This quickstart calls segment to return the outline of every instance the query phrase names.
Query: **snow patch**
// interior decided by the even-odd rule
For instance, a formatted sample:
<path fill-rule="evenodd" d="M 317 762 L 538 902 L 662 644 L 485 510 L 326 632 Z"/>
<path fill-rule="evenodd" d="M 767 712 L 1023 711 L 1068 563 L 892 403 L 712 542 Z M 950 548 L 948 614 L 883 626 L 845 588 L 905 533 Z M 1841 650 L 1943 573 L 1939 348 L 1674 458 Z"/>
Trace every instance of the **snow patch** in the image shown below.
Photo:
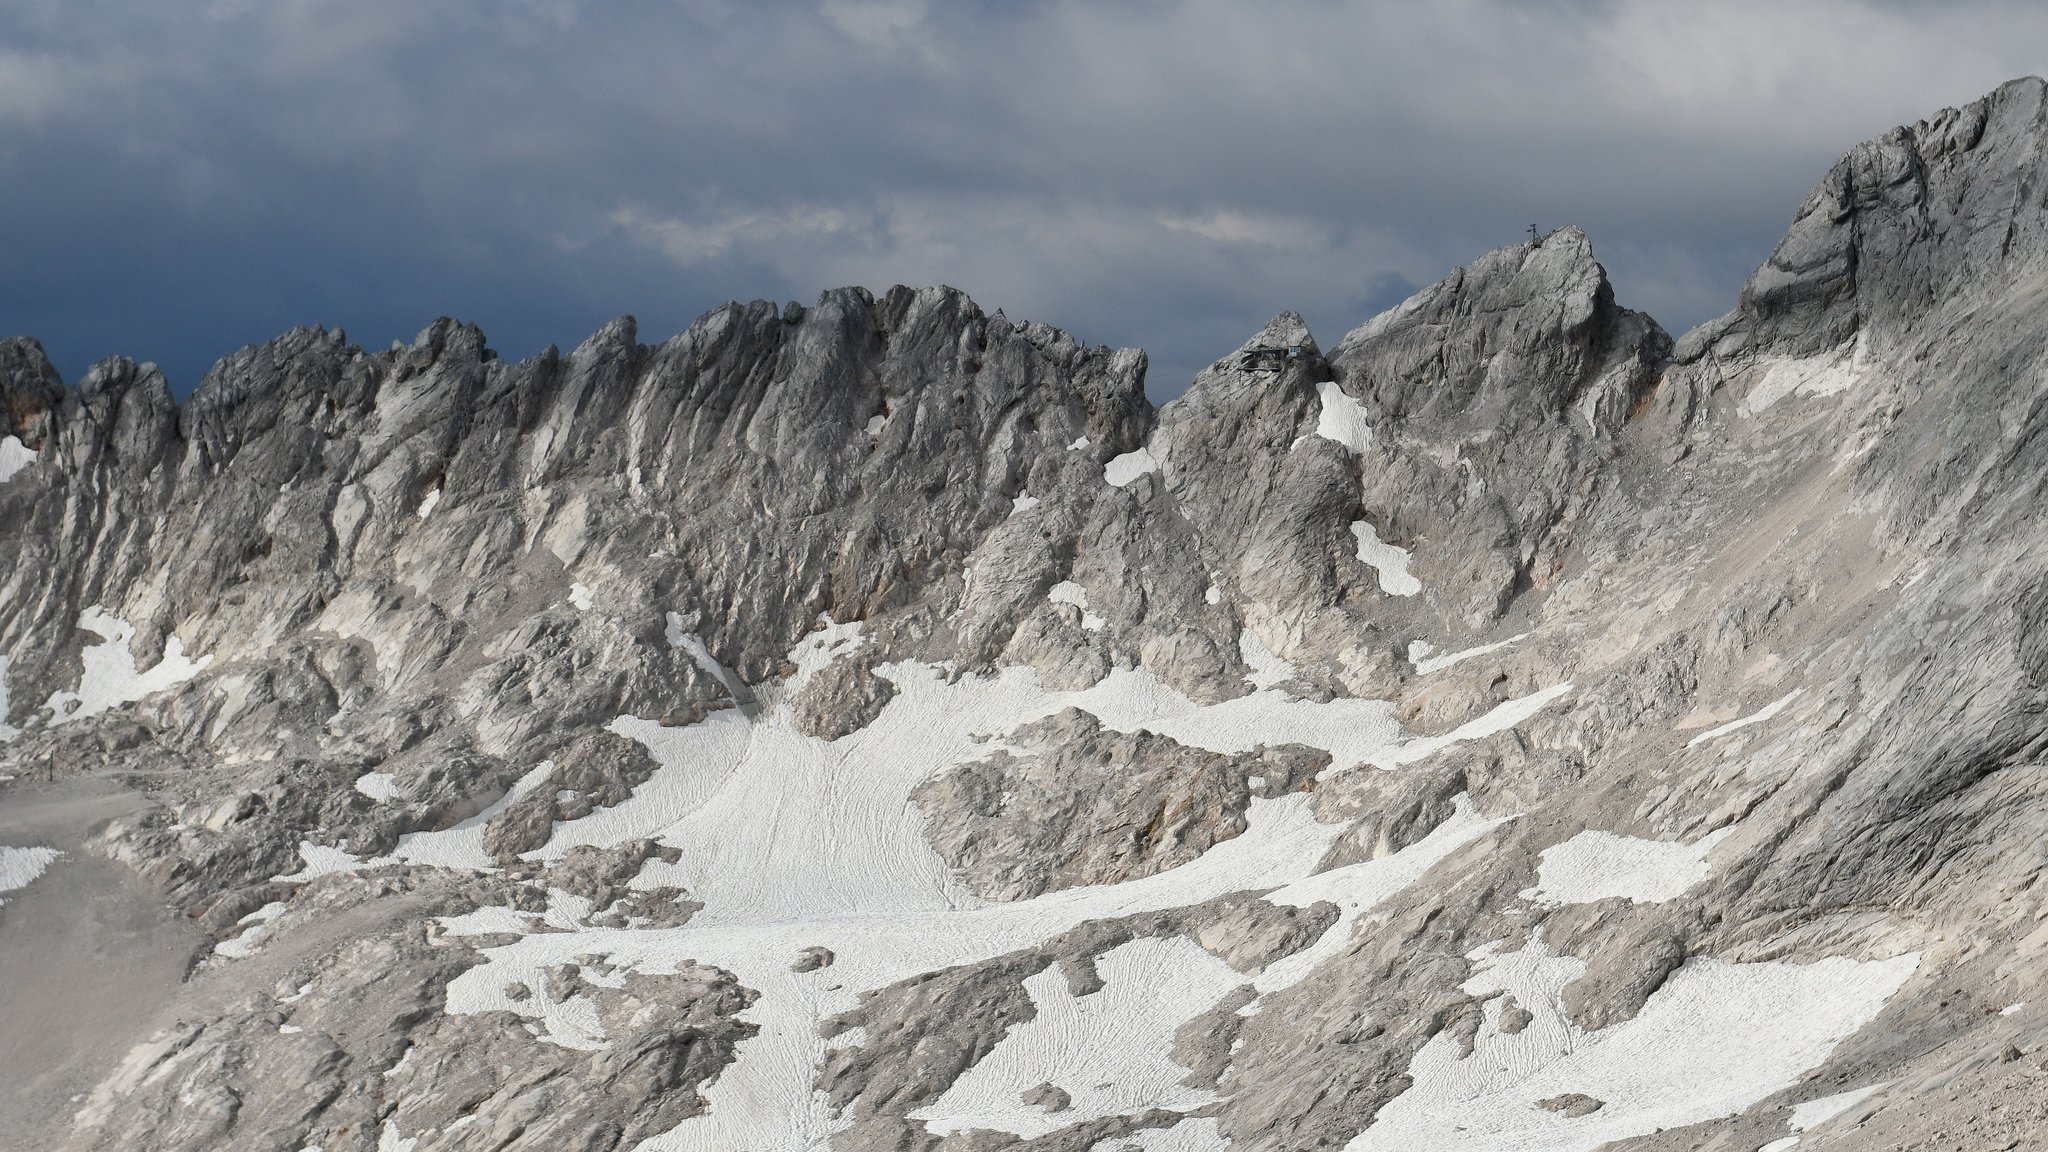
<path fill-rule="evenodd" d="M 1807 1071 L 1824 1063 L 1837 1044 L 1871 1021 L 1918 967 L 1917 953 L 1871 963 L 1833 957 L 1805 965 L 1772 962 L 1743 965 L 1695 957 L 1673 973 L 1633 1019 L 1593 1033 L 1578 1029 L 1561 1012 L 1563 989 L 1586 970 L 1581 960 L 1550 954 L 1539 938 L 1511 954 L 1490 945 L 1470 954 L 1476 970 L 1462 988 L 1474 997 L 1510 993 L 1534 1018 L 1516 1035 L 1499 1031 L 1503 999 L 1489 999 L 1469 1058 L 1456 1037 L 1441 1031 L 1420 1049 L 1410 1063 L 1411 1087 L 1384 1107 L 1372 1125 L 1347 1145 L 1347 1152 L 1459 1152 L 1474 1148 L 1516 1149 L 1522 1152 L 1590 1152 L 1603 1144 L 1734 1115 L 1795 1084 Z M 1537 1103 L 1575 1092 L 1603 1101 L 1601 1110 L 1576 1118 L 1543 1109 Z"/>
<path fill-rule="evenodd" d="M 1272 653 L 1257 634 L 1248 628 L 1239 631 L 1239 655 L 1250 670 L 1245 679 L 1259 689 L 1265 689 L 1294 678 L 1297 670 L 1290 662 Z"/>
<path fill-rule="evenodd" d="M 25 887 L 36 879 L 62 854 L 58 851 L 45 847 L 31 847 L 23 848 L 0 846 L 0 893 L 17 890 Z"/>
<path fill-rule="evenodd" d="M 1176 1031 L 1243 981 L 1234 968 L 1185 937 L 1135 939 L 1099 956 L 1094 964 L 1103 984 L 1095 993 L 1075 997 L 1059 964 L 1052 964 L 1022 982 L 1037 1012 L 1032 1018 L 1011 1027 L 1000 1041 L 933 1103 L 908 1114 L 939 1136 L 984 1128 L 1034 1138 L 1081 1122 L 1160 1108 L 1182 1113 L 1220 1099 L 1213 1090 L 1191 1088 L 1183 1083 L 1190 1071 L 1171 1057 Z M 1021 1094 L 1048 1082 L 1069 1094 L 1071 1106 L 1056 1113 L 1023 1104 Z"/>
<path fill-rule="evenodd" d="M 99 605 L 92 605 L 79 615 L 78 626 L 101 637 L 103 642 L 84 649 L 81 655 L 83 669 L 77 691 L 53 693 L 44 706 L 54 713 L 53 725 L 97 715 L 117 706 L 130 703 L 189 680 L 212 663 L 211 654 L 194 661 L 186 656 L 181 639 L 173 635 L 166 640 L 162 659 L 148 671 L 139 670 L 129 646 L 135 631 L 130 624 L 105 612 Z"/>
<path fill-rule="evenodd" d="M 592 590 L 582 582 L 576 582 L 572 584 L 568 599 L 571 605 L 579 612 L 586 612 L 594 608 L 594 600 Z"/>
<path fill-rule="evenodd" d="M 1345 393 L 1334 381 L 1318 384 L 1318 393 L 1321 403 L 1316 432 L 1320 437 L 1338 442 L 1355 454 L 1363 455 L 1371 445 L 1373 433 L 1362 405 Z"/>
<path fill-rule="evenodd" d="M 1039 499 L 1026 492 L 1020 494 L 1013 499 L 1013 512 L 1021 513 L 1036 507 L 1041 503 Z"/>
<path fill-rule="evenodd" d="M 1104 467 L 1104 480 L 1113 487 L 1124 487 L 1146 474 L 1159 471 L 1160 463 L 1146 447 L 1113 457 Z"/>
<path fill-rule="evenodd" d="M 5 482 L 37 460 L 38 454 L 27 447 L 16 435 L 0 436 L 0 484 Z"/>
<path fill-rule="evenodd" d="M 1082 436 L 1068 445 L 1068 451 L 1075 451 L 1084 450 L 1090 446 L 1091 442 L 1088 437 Z"/>
<path fill-rule="evenodd" d="M 273 901 L 243 916 L 237 923 L 241 930 L 233 937 L 219 941 L 214 947 L 213 955 L 233 959 L 247 958 L 261 951 L 271 932 L 269 923 L 288 910 L 288 903 L 281 901 Z"/>
<path fill-rule="evenodd" d="M 865 427 L 866 434 L 871 437 L 879 437 L 887 422 L 887 417 L 882 414 L 876 414 L 867 421 Z"/>
<path fill-rule="evenodd" d="M 711 654 L 708 647 L 700 637 L 684 629 L 681 616 L 673 611 L 666 614 L 666 638 L 672 647 L 685 651 L 700 668 L 714 677 L 728 692 L 736 703 L 747 699 L 736 677 Z"/>
<path fill-rule="evenodd" d="M 1374 526 L 1368 521 L 1360 520 L 1351 523 L 1351 530 L 1358 541 L 1357 558 L 1375 569 L 1381 590 L 1388 594 L 1398 596 L 1412 596 L 1420 591 L 1421 583 L 1408 571 L 1411 555 L 1409 551 L 1379 540 Z"/>
<path fill-rule="evenodd" d="M 1751 715 L 1728 722 L 1692 738 L 1686 746 L 1690 748 L 1766 721 L 1774 717 L 1803 693 L 1803 689 L 1795 689 Z"/>
<path fill-rule="evenodd" d="M 442 490 L 438 487 L 428 492 L 416 509 L 416 515 L 419 520 L 426 520 L 442 498 Z"/>
<path fill-rule="evenodd" d="M 379 803 L 407 799 L 407 793 L 398 783 L 396 777 L 390 773 L 371 771 L 359 776 L 354 782 L 354 790 Z"/>
<path fill-rule="evenodd" d="M 1090 612 L 1087 592 L 1083 586 L 1071 580 L 1063 580 L 1053 586 L 1048 593 L 1048 600 L 1055 603 L 1069 604 L 1081 610 L 1082 614 L 1081 626 L 1086 631 L 1099 631 L 1107 624 L 1105 619 Z"/>
<path fill-rule="evenodd" d="M 2026 1002 L 2017 1002 L 2001 1009 L 1999 1015 L 2002 1017 L 2014 1015 L 2022 1010 L 2026 1007 Z"/>
<path fill-rule="evenodd" d="M 1520 893 L 1523 898 L 1548 906 L 1591 903 L 1616 897 L 1645 904 L 1672 900 L 1706 879 L 1711 869 L 1705 859 L 1712 849 L 1735 830 L 1732 825 L 1706 835 L 1693 844 L 1640 839 L 1597 830 L 1582 831 L 1565 842 L 1544 849 L 1540 856 L 1537 885 Z"/>
<path fill-rule="evenodd" d="M 1222 596 L 1220 588 L 1212 582 L 1205 591 L 1204 596 L 1205 603 L 1215 605 L 1220 603 Z"/>

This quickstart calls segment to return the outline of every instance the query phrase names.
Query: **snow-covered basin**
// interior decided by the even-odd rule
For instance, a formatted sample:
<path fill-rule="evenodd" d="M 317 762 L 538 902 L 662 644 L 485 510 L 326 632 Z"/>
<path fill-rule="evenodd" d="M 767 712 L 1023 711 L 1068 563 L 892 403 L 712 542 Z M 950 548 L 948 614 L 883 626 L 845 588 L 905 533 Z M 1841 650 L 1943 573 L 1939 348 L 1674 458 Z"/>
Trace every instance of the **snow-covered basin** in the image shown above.
<path fill-rule="evenodd" d="M 1102 990 L 1075 997 L 1040 974 L 1026 988 L 1078 1044 L 1156 1071 L 1159 1039 L 1242 984 L 1262 996 L 1297 982 L 1352 938 L 1362 914 L 1498 823 L 1462 802 L 1454 819 L 1400 853 L 1325 873 L 1313 871 L 1348 825 L 1318 823 L 1304 794 L 1252 801 L 1246 831 L 1182 867 L 1125 883 L 1063 890 L 1025 901 L 990 905 L 969 893 L 930 847 L 910 792 L 925 779 L 988 753 L 1019 725 L 1068 707 L 1084 708 L 1115 730 L 1149 730 L 1222 753 L 1293 741 L 1330 750 L 1335 773 L 1370 763 L 1394 770 L 1460 740 L 1479 738 L 1522 722 L 1570 690 L 1566 684 L 1509 703 L 1445 736 L 1404 741 L 1389 703 L 1346 699 L 1317 704 L 1268 687 L 1217 705 L 1199 706 L 1142 670 L 1120 670 L 1082 692 L 1047 691 L 1028 668 L 952 679 L 939 667 L 896 663 L 878 669 L 899 691 L 870 726 L 831 743 L 801 733 L 784 701 L 813 672 L 861 643 L 857 628 L 832 626 L 791 653 L 801 672 L 749 716 L 730 709 L 680 729 L 622 716 L 611 730 L 645 744 L 662 767 L 624 803 L 559 826 L 536 859 L 653 834 L 681 852 L 675 863 L 650 862 L 636 886 L 680 885 L 705 906 L 686 926 L 666 929 L 585 929 L 539 932 L 485 951 L 487 960 L 450 984 L 449 1012 L 511 1011 L 536 1020 L 555 1041 L 580 1047 L 605 1043 L 587 1003 L 511 998 L 512 988 L 541 989 L 545 967 L 592 955 L 640 972 L 672 972 L 694 963 L 726 968 L 760 996 L 743 1017 L 760 1028 L 707 1090 L 708 1111 L 641 1145 L 645 1150 L 816 1149 L 851 1120 L 833 1116 L 814 1082 L 833 1042 L 818 1038 L 819 1021 L 857 1006 L 860 994 L 913 977 L 1035 946 L 1084 921 L 1190 906 L 1233 892 L 1264 891 L 1277 903 L 1336 902 L 1341 918 L 1317 943 L 1254 978 L 1225 973 L 1214 956 L 1186 943 L 1150 942 L 1107 959 Z M 936 1132 L 978 1127 L 1028 1134 L 1047 1130 L 1047 1118 L 1006 1098 L 1011 1084 L 1060 1082 L 1075 1100 L 1052 1127 L 1133 1110 L 1123 1093 L 1095 1090 L 1091 1060 L 1026 1031 L 1004 1041 L 918 1117 Z M 1214 1127 L 1186 1121 L 1142 1146 L 1212 1148 Z M 822 945 L 836 956 L 824 969 L 792 971 L 799 952 Z M 1207 1097 L 1165 1092 L 1150 1103 L 1184 1111 Z M 416 859 L 439 855 L 420 842 Z"/>

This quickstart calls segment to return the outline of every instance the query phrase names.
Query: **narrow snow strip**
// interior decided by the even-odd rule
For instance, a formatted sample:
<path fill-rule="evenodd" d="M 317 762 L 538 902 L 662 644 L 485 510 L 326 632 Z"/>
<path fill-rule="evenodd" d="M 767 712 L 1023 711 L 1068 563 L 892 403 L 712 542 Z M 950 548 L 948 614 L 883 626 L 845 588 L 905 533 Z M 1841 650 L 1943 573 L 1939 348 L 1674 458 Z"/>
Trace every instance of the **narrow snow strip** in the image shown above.
<path fill-rule="evenodd" d="M 1885 1087 L 1888 1082 L 1879 1082 L 1864 1087 L 1817 1099 L 1794 1106 L 1790 1119 L 1790 1127 L 1796 1132 L 1803 1132 L 1819 1126 L 1854 1108 Z"/>
<path fill-rule="evenodd" d="M 574 582 L 571 588 L 568 599 L 572 606 L 580 612 L 587 612 L 595 606 L 592 591 L 589 587 L 580 582 Z"/>
<path fill-rule="evenodd" d="M 1142 447 L 1133 451 L 1114 457 L 1104 467 L 1104 479 L 1108 484 L 1120 488 L 1126 486 L 1142 476 L 1159 470 L 1160 463 L 1147 448 Z"/>
<path fill-rule="evenodd" d="M 1803 693 L 1803 689 L 1795 689 L 1751 715 L 1728 722 L 1692 738 L 1686 746 L 1690 748 L 1766 721 L 1774 717 Z"/>
<path fill-rule="evenodd" d="M 1406 550 L 1379 540 L 1374 524 L 1361 519 L 1352 523 L 1351 530 L 1358 541 L 1358 558 L 1376 570 L 1381 590 L 1395 596 L 1412 596 L 1420 591 L 1421 584 L 1408 570 L 1411 554 Z"/>
<path fill-rule="evenodd" d="M 1451 667 L 1466 660 L 1491 653 L 1510 646 L 1526 638 L 1530 633 L 1523 632 L 1500 641 L 1439 656 L 1431 656 L 1435 648 L 1425 641 L 1415 641 L 1410 644 L 1408 656 L 1417 673 L 1425 675 Z"/>
<path fill-rule="evenodd" d="M 417 518 L 423 520 L 427 519 L 442 498 L 442 490 L 438 487 L 428 492 L 416 509 Z"/>
<path fill-rule="evenodd" d="M 5 482 L 37 460 L 38 454 L 28 448 L 17 436 L 9 435 L 0 439 L 0 484 Z"/>
<path fill-rule="evenodd" d="M 1416 738 L 1381 748 L 1363 761 L 1379 768 L 1391 768 L 1418 761 L 1456 744 L 1486 738 L 1519 726 L 1571 691 L 1572 684 L 1564 683 L 1526 696 L 1503 702 L 1484 714 L 1442 735 Z M 1350 767 L 1340 757 L 1318 775 L 1318 780 L 1326 779 Z"/>
<path fill-rule="evenodd" d="M 1588 903 L 1620 897 L 1634 902 L 1655 903 L 1673 900 L 1707 878 L 1710 868 L 1705 859 L 1713 848 L 1735 830 L 1732 825 L 1706 835 L 1693 844 L 1640 839 L 1597 830 L 1583 831 L 1564 842 L 1542 850 L 1536 886 L 1519 893 L 1522 897 L 1547 906 Z"/>
<path fill-rule="evenodd" d="M 0 846 L 0 892 L 14 891 L 25 887 L 39 877 L 62 853 L 44 846 L 23 848 Z"/>
<path fill-rule="evenodd" d="M 1182 1113 L 1220 1099 L 1213 1091 L 1185 1086 L 1189 1070 L 1171 1058 L 1175 1032 L 1242 982 L 1235 968 L 1183 937 L 1135 939 L 1100 956 L 1095 965 L 1103 986 L 1094 993 L 1075 997 L 1059 964 L 1050 965 L 1022 982 L 1036 1010 L 1034 1017 L 1012 1027 L 980 1061 L 961 1075 L 938 1100 L 908 1114 L 939 1136 L 983 1128 L 1033 1138 L 1082 1122 L 1159 1108 Z M 1056 1113 L 1022 1103 L 1022 1094 L 1047 1082 L 1069 1094 L 1071 1106 Z"/>
<path fill-rule="evenodd" d="M 720 682 L 737 703 L 747 699 L 740 684 L 730 671 L 709 652 L 708 647 L 700 637 L 684 630 L 681 615 L 670 611 L 667 615 L 666 638 L 671 646 L 685 651 L 697 665 Z"/>
<path fill-rule="evenodd" d="M 2009 1005 L 2001 1009 L 1999 1014 L 2001 1017 L 2014 1015 L 2026 1007 L 2026 1002 L 2018 1002 Z"/>
<path fill-rule="evenodd" d="M 181 640 L 174 635 L 166 640 L 162 659 L 148 671 L 139 670 L 129 646 L 135 632 L 132 626 L 94 604 L 81 613 L 77 626 L 101 636 L 103 642 L 83 650 L 81 679 L 76 692 L 54 692 L 44 706 L 54 713 L 53 725 L 97 715 L 119 705 L 130 703 L 189 680 L 212 663 L 211 654 L 194 661 L 186 657 Z"/>
<path fill-rule="evenodd" d="M 235 959 L 247 958 L 261 951 L 270 934 L 269 923 L 288 910 L 288 903 L 275 900 L 242 917 L 237 923 L 241 930 L 235 936 L 220 941 L 213 948 L 214 955 Z"/>
<path fill-rule="evenodd" d="M 1457 1037 L 1440 1032 L 1419 1050 L 1410 1064 L 1411 1088 L 1382 1108 L 1373 1124 L 1346 1146 L 1349 1152 L 1458 1152 L 1478 1148 L 1544 1152 L 1590 1152 L 1604 1144 L 1738 1114 L 1757 1102 L 1796 1084 L 1805 1073 L 1825 1062 L 1838 1043 L 1871 1021 L 1918 967 L 1917 953 L 1871 963 L 1833 957 L 1804 965 L 1777 963 L 1735 964 L 1696 957 L 1674 972 L 1632 1020 L 1589 1034 L 1573 1025 L 1561 1011 L 1563 988 L 1586 970 L 1583 961 L 1550 954 L 1538 938 L 1516 953 L 1499 954 L 1491 945 L 1472 954 L 1476 973 L 1462 987 L 1475 997 L 1507 992 L 1534 1017 L 1515 1035 L 1499 1031 L 1503 999 L 1489 999 L 1470 1057 Z M 1577 1092 L 1602 1101 L 1600 1110 L 1574 1118 L 1540 1107 L 1540 1102 Z"/>
<path fill-rule="evenodd" d="M 375 801 L 386 802 L 405 799 L 407 794 L 397 781 L 396 777 L 390 773 L 371 771 L 360 776 L 353 782 L 356 791 Z"/>
<path fill-rule="evenodd" d="M 1363 407 L 1332 381 L 1318 384 L 1318 393 L 1321 403 L 1316 432 L 1318 436 L 1338 442 L 1356 454 L 1363 454 L 1370 448 L 1373 433 Z"/>

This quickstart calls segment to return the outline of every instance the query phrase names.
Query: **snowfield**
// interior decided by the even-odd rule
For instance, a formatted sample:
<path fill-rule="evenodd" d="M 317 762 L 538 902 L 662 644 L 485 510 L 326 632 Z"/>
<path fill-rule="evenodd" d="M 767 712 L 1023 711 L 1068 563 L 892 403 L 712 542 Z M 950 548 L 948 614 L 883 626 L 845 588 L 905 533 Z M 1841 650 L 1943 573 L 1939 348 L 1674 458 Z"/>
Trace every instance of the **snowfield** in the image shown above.
<path fill-rule="evenodd" d="M 531 1020 L 544 1041 L 590 1050 L 609 1043 L 592 1002 L 535 995 L 548 967 L 600 956 L 615 972 L 674 973 L 696 963 L 728 970 L 760 996 L 741 1016 L 759 1028 L 705 1092 L 709 1110 L 640 1145 L 644 1152 L 791 1152 L 823 1148 L 852 1118 L 834 1115 L 814 1082 L 829 1051 L 861 1037 L 820 1038 L 821 1021 L 857 1007 L 864 992 L 1039 945 L 1087 921 L 1195 906 L 1233 892 L 1261 892 L 1276 905 L 1335 904 L 1339 918 L 1314 943 L 1254 974 L 1240 973 L 1186 936 L 1134 939 L 1095 958 L 1101 987 L 1077 994 L 1056 964 L 1023 978 L 1036 1012 L 911 1118 L 938 1135 L 985 1129 L 1033 1138 L 1088 1120 L 1158 1109 L 1185 1114 L 1218 1101 L 1214 1090 L 1190 1085 L 1170 1054 L 1175 1030 L 1246 988 L 1245 1016 L 1349 946 L 1371 911 L 1513 814 L 1484 815 L 1461 796 L 1452 817 L 1403 851 L 1318 873 L 1320 863 L 1349 825 L 1318 822 L 1307 794 L 1252 799 L 1244 832 L 1173 870 L 1118 884 L 1063 889 L 1018 902 L 990 903 L 971 894 L 931 848 L 911 791 L 934 776 L 986 755 L 1022 724 L 1076 706 L 1117 731 L 1147 730 L 1220 753 L 1294 741 L 1331 752 L 1331 772 L 1392 769 L 1525 722 L 1571 691 L 1567 683 L 1509 702 L 1443 736 L 1406 739 L 1387 701 L 1297 699 L 1278 687 L 1293 671 L 1248 631 L 1241 639 L 1254 690 L 1241 698 L 1200 706 L 1141 669 L 1118 669 L 1083 691 L 1048 691 L 1028 667 L 977 676 L 912 662 L 877 667 L 898 691 L 869 726 L 832 742 L 802 732 L 787 701 L 816 672 L 866 642 L 859 626 L 828 623 L 789 655 L 798 672 L 780 685 L 744 689 L 673 619 L 669 638 L 751 703 L 679 728 L 622 715 L 610 729 L 645 746 L 660 767 L 626 802 L 558 825 L 536 860 L 653 835 L 680 852 L 675 862 L 649 861 L 633 886 L 683 888 L 704 907 L 681 928 L 589 928 L 589 903 L 557 892 L 543 916 L 489 908 L 441 921 L 448 934 L 516 933 L 448 986 L 449 1013 L 512 1012 Z M 1414 1083 L 1352 1147 L 1446 1149 L 1451 1124 L 1488 1124 L 1503 1148 L 1577 1148 L 1743 1107 L 1793 1081 L 1878 1009 L 1915 963 L 1789 965 L 1690 963 L 1631 1022 L 1591 1035 L 1574 1032 L 1553 1005 L 1583 961 L 1546 954 L 1539 940 L 1515 955 L 1476 954 L 1472 987 L 1513 991 L 1539 1021 L 1521 1036 L 1499 1036 L 1492 1000 L 1477 1061 L 1455 1061 L 1456 1042 L 1440 1034 L 1415 1058 Z M 308 873 L 396 861 L 485 870 L 481 834 L 491 812 L 545 781 L 552 766 L 538 766 L 486 812 L 442 832 L 407 835 L 385 861 L 362 861 L 334 849 L 304 850 Z M 1584 895 L 1580 872 L 1615 860 L 1613 844 L 1584 836 L 1561 847 L 1538 887 L 1554 895 Z M 1194 1117 L 1099 1146 L 1205 1152 L 1228 1147 L 1213 1118 Z M 1619 1097 L 1591 1117 L 1570 1120 L 1532 1103 L 1587 1083 Z M 1638 885 L 1649 899 L 1677 884 L 1711 844 L 1651 847 L 1687 855 Z M 1021 1097 L 1047 1083 L 1067 1093 L 1071 1106 L 1054 1113 Z M 793 971 L 798 955 L 822 946 L 835 957 L 827 967 Z M 1053 598 L 1085 607 L 1085 591 L 1062 585 Z"/>

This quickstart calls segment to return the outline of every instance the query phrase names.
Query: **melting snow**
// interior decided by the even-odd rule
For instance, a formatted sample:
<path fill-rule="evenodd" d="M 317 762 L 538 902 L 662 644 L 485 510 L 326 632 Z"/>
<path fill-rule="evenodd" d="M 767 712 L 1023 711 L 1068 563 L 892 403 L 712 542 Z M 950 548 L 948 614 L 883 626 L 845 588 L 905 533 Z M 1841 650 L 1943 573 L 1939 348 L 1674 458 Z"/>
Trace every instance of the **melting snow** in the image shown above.
<path fill-rule="evenodd" d="M 16 474 L 36 461 L 39 454 L 28 448 L 16 435 L 0 436 L 0 483 L 4 483 Z"/>
<path fill-rule="evenodd" d="M 1107 624 L 1105 619 L 1090 612 L 1086 588 L 1072 580 L 1063 580 L 1053 586 L 1048 593 L 1048 599 L 1052 602 L 1072 605 L 1082 611 L 1082 628 L 1087 631 L 1099 631 Z"/>
<path fill-rule="evenodd" d="M 1517 1035 L 1499 1031 L 1503 1000 L 1488 1000 L 1472 1055 L 1463 1057 L 1459 1040 L 1446 1032 L 1434 1036 L 1410 1062 L 1411 1087 L 1384 1107 L 1372 1125 L 1347 1145 L 1347 1152 L 1451 1152 L 1479 1148 L 1545 1152 L 1586 1152 L 1610 1142 L 1733 1115 L 1797 1083 L 1804 1072 L 1823 1063 L 1839 1042 L 1869 1022 L 1918 967 L 1915 953 L 1875 963 L 1832 958 L 1805 965 L 1782 963 L 1734 964 L 1696 957 L 1674 972 L 1632 1020 L 1588 1033 L 1571 1024 L 1560 1008 L 1563 989 L 1586 970 L 1579 959 L 1551 955 L 1538 938 L 1518 952 L 1502 954 L 1491 945 L 1472 954 L 1476 973 L 1462 987 L 1475 997 L 1507 992 L 1534 1017 Z M 1576 1092 L 1603 1101 L 1601 1110 L 1575 1118 L 1541 1108 L 1537 1102 Z"/>
<path fill-rule="evenodd" d="M 1774 717 L 1803 693 L 1803 689 L 1795 689 L 1751 715 L 1728 722 L 1692 738 L 1687 744 L 1688 748 L 1704 743 L 1766 721 Z"/>
<path fill-rule="evenodd" d="M 81 614 L 77 626 L 100 636 L 104 642 L 84 649 L 81 655 L 83 669 L 77 692 L 54 692 L 44 706 L 54 713 L 53 725 L 96 715 L 120 705 L 136 701 L 192 678 L 213 662 L 211 654 L 194 661 L 186 657 L 181 640 L 174 635 L 167 639 L 162 659 L 147 672 L 139 671 L 129 645 L 135 632 L 132 626 L 94 604 Z"/>
<path fill-rule="evenodd" d="M 1372 439 L 1372 431 L 1363 407 L 1332 381 L 1317 385 L 1321 404 L 1316 434 L 1344 445 L 1356 454 L 1363 454 L 1369 449 Z"/>
<path fill-rule="evenodd" d="M 1367 520 L 1352 522 L 1351 529 L 1358 542 L 1358 558 L 1376 570 L 1381 590 L 1391 595 L 1410 596 L 1420 591 L 1421 584 L 1408 570 L 1411 554 L 1406 550 L 1380 540 L 1373 525 Z"/>
<path fill-rule="evenodd" d="M 1211 1090 L 1185 1086 L 1188 1070 L 1171 1057 L 1176 1030 L 1242 983 L 1242 977 L 1227 963 L 1183 937 L 1135 939 L 1099 956 L 1095 965 L 1103 987 L 1087 996 L 1075 996 L 1059 964 L 1050 965 L 1022 982 L 1037 1012 L 1033 1018 L 1012 1026 L 1001 1040 L 935 1102 L 908 1114 L 943 1136 L 973 1129 L 989 1129 L 1034 1138 L 1078 1122 L 1137 1113 L 1155 1107 L 1183 1113 L 1221 1098 Z M 1023 1104 L 1021 1094 L 1048 1082 L 1069 1094 L 1070 1107 L 1057 1113 Z"/>
<path fill-rule="evenodd" d="M 235 959 L 245 958 L 259 953 L 270 935 L 269 923 L 289 909 L 287 902 L 273 901 L 244 916 L 237 923 L 242 930 L 233 937 L 219 941 L 213 949 L 214 955 Z"/>
<path fill-rule="evenodd" d="M 21 889 L 38 878 L 62 853 L 46 847 L 33 847 L 23 848 L 0 846 L 0 893 Z"/>
<path fill-rule="evenodd" d="M 1707 835 L 1692 844 L 1641 839 L 1595 830 L 1582 831 L 1565 842 L 1547 848 L 1541 853 L 1537 885 L 1519 895 L 1545 905 L 1579 904 L 1620 897 L 1634 902 L 1655 903 L 1675 899 L 1705 879 L 1711 870 L 1705 859 L 1712 849 L 1734 831 L 1732 824 Z"/>
<path fill-rule="evenodd" d="M 568 599 L 572 606 L 580 612 L 587 612 L 595 606 L 592 591 L 589 587 L 580 582 L 572 583 Z"/>
<path fill-rule="evenodd" d="M 1143 447 L 1113 458 L 1104 466 L 1104 480 L 1114 487 L 1124 487 L 1146 474 L 1159 471 L 1160 463 L 1147 448 Z"/>

